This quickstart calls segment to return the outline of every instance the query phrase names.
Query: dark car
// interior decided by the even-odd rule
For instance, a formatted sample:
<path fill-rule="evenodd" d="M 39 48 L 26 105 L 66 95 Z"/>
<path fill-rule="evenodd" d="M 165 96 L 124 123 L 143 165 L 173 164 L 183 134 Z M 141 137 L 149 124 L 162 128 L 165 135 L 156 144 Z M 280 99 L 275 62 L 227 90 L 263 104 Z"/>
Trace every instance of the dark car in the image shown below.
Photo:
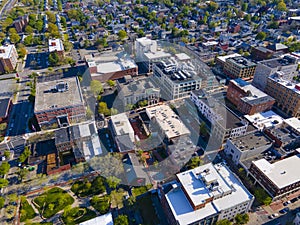
<path fill-rule="evenodd" d="M 282 214 L 283 214 L 287 213 L 290 209 L 287 207 L 283 208 L 283 209 L 278 212 Z"/>
<path fill-rule="evenodd" d="M 296 202 L 298 200 L 297 196 L 296 198 L 294 198 L 290 200 L 291 202 L 292 203 Z"/>

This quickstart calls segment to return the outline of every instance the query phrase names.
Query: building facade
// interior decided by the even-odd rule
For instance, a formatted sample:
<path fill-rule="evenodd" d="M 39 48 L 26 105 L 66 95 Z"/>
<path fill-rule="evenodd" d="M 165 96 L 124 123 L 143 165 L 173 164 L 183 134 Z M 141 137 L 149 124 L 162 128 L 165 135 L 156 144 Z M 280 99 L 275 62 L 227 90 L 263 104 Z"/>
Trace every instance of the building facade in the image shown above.
<path fill-rule="evenodd" d="M 181 98 L 188 97 L 193 90 L 199 90 L 201 87 L 202 78 L 199 75 L 195 69 L 195 65 L 190 61 L 182 60 L 181 62 L 178 58 L 173 57 L 162 61 L 153 65 L 153 76 L 151 76 L 151 80 L 155 85 L 155 86 L 160 88 L 161 92 L 161 97 L 166 100 L 171 100 Z"/>
<path fill-rule="evenodd" d="M 63 43 L 61 39 L 49 39 L 48 43 L 49 47 L 49 53 L 51 53 L 56 52 L 61 60 L 64 58 L 64 48 Z"/>
<path fill-rule="evenodd" d="M 55 124 L 58 126 L 66 126 L 71 123 L 75 123 L 80 121 L 86 118 L 86 110 L 81 90 L 79 81 L 77 77 L 73 77 L 64 79 L 39 83 L 36 84 L 36 94 L 34 110 L 35 115 L 38 122 L 41 128 L 45 127 L 46 128 Z"/>
<path fill-rule="evenodd" d="M 245 119 L 241 119 L 230 110 L 224 105 L 219 102 L 215 96 L 209 94 L 207 95 L 201 90 L 191 92 L 190 98 L 196 106 L 203 117 L 204 116 L 211 124 L 211 132 L 217 140 L 219 140 L 223 143 L 229 138 L 237 137 L 243 135 L 247 132 L 248 127 L 248 123 Z"/>
<path fill-rule="evenodd" d="M 177 180 L 167 184 L 159 188 L 159 197 L 169 224 L 175 225 L 200 224 L 210 225 L 214 224 L 219 220 L 226 219 L 230 220 L 234 218 L 236 214 L 240 213 L 240 214 L 248 212 L 254 200 L 254 198 L 233 173 L 225 166 L 221 164 L 214 164 L 210 163 L 178 174 L 176 176 Z"/>
<path fill-rule="evenodd" d="M 235 80 L 231 80 L 229 83 L 227 91 L 227 99 L 233 103 L 237 108 L 238 110 L 244 114 L 251 115 L 255 114 L 256 113 L 263 112 L 271 109 L 274 103 L 275 103 L 275 99 L 256 88 L 249 83 L 246 82 L 241 79 L 237 79 Z"/>
<path fill-rule="evenodd" d="M 231 78 L 235 78 L 250 79 L 254 76 L 256 68 L 256 64 L 250 61 L 245 58 L 241 57 L 236 57 L 232 58 L 227 58 L 224 67 L 224 73 Z"/>
<path fill-rule="evenodd" d="M 267 83 L 266 85 L 265 92 L 276 100 L 275 106 L 285 113 L 288 116 L 300 118 L 300 84 L 294 83 L 289 80 L 282 79 L 278 74 L 274 74 L 267 79 Z"/>
<path fill-rule="evenodd" d="M 18 55 L 16 49 L 14 45 L 8 45 L 6 46 L 1 46 L 0 49 L 0 73 L 10 72 L 14 70 L 15 70 L 17 63 Z"/>
<path fill-rule="evenodd" d="M 249 170 L 250 174 L 255 180 L 257 182 L 270 194 L 273 199 L 279 199 L 284 197 L 299 190 L 300 188 L 300 175 L 298 171 L 300 160 L 299 154 L 281 160 L 274 163 L 270 163 L 265 159 L 261 159 L 257 161 L 253 161 Z"/>
<path fill-rule="evenodd" d="M 265 60 L 258 62 L 255 74 L 253 80 L 252 84 L 256 87 L 263 91 L 266 87 L 268 78 L 271 75 L 275 74 L 276 72 L 280 72 L 281 76 L 286 80 L 290 80 L 294 79 L 292 78 L 297 75 L 298 59 L 290 55 L 287 55 L 282 58 L 280 58 Z"/>

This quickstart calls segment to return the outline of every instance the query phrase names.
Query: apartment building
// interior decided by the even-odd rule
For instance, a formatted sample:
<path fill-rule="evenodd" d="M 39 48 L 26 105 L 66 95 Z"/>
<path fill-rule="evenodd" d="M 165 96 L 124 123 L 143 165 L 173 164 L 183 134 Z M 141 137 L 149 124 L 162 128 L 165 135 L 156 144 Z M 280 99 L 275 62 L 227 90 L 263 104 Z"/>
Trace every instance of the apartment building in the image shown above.
<path fill-rule="evenodd" d="M 282 78 L 288 80 L 292 80 L 293 77 L 297 75 L 297 72 L 298 62 L 297 58 L 291 55 L 286 55 L 281 58 L 277 58 L 273 59 L 265 60 L 258 62 L 252 84 L 256 87 L 263 91 L 266 87 L 268 78 L 271 75 L 275 74 L 276 72 L 280 72 Z"/>
<path fill-rule="evenodd" d="M 155 85 L 155 86 L 160 88 L 161 92 L 161 97 L 166 100 L 171 100 L 181 98 L 188 97 L 193 90 L 197 90 L 201 89 L 202 79 L 200 76 L 200 72 L 197 71 L 197 67 L 192 60 L 189 60 L 189 56 L 185 54 L 186 58 L 183 58 L 183 56 L 177 57 L 177 56 L 166 59 L 156 63 L 153 66 L 153 76 L 151 76 L 151 80 Z"/>
<path fill-rule="evenodd" d="M 18 33 L 19 33 L 23 32 L 24 28 L 28 25 L 29 19 L 28 15 L 23 15 L 25 16 L 19 17 L 16 21 L 15 20 L 13 24 L 17 32 Z"/>
<path fill-rule="evenodd" d="M 235 57 L 226 59 L 224 67 L 224 73 L 231 78 L 238 78 L 245 79 L 245 80 L 253 78 L 256 68 L 256 64 L 250 61 L 243 57 Z"/>
<path fill-rule="evenodd" d="M 194 104 L 195 104 L 202 116 L 210 122 L 212 126 L 211 129 L 211 134 L 213 134 L 215 139 L 224 142 L 229 138 L 237 137 L 245 134 L 248 130 L 252 128 L 250 125 L 248 128 L 248 122 L 234 114 L 234 113 L 223 104 L 219 101 L 217 96 L 212 94 L 207 94 L 202 90 L 199 90 L 191 92 L 190 98 Z"/>
<path fill-rule="evenodd" d="M 300 118 L 300 84 L 294 83 L 292 81 L 284 79 L 278 74 L 275 74 L 268 77 L 265 92 L 276 100 L 275 106 L 278 108 L 288 116 Z"/>
<path fill-rule="evenodd" d="M 66 126 L 71 123 L 75 123 L 85 119 L 86 114 L 86 110 L 81 90 L 79 81 L 77 77 L 69 78 L 45 82 L 39 83 L 39 81 L 36 85 L 36 94 L 34 110 L 35 115 L 39 124 L 41 128 L 46 128 L 53 125 L 60 126 Z"/>
<path fill-rule="evenodd" d="M 171 57 L 171 54 L 166 52 L 158 46 L 158 45 L 157 41 L 153 40 L 150 39 L 146 37 L 144 37 L 136 39 L 135 44 L 136 62 L 141 64 L 146 73 L 151 72 L 152 72 L 152 67 L 154 62 L 159 62 L 164 59 Z"/>
<path fill-rule="evenodd" d="M 226 219 L 230 220 L 234 218 L 236 214 L 240 213 L 240 214 L 248 212 L 254 200 L 254 196 L 248 191 L 234 174 L 225 166 L 221 164 L 214 164 L 210 163 L 191 170 L 176 174 L 176 181 L 166 184 L 159 188 L 159 197 L 169 224 L 176 225 L 199 224 L 203 224 L 210 225 L 214 224 L 219 220 Z"/>
<path fill-rule="evenodd" d="M 227 91 L 227 99 L 233 103 L 237 108 L 238 110 L 244 114 L 251 115 L 255 114 L 256 113 L 263 112 L 271 109 L 274 103 L 275 103 L 275 99 L 260 90 L 249 83 L 239 78 L 240 79 L 231 80 L 229 83 Z"/>
<path fill-rule="evenodd" d="M 18 55 L 16 49 L 14 45 L 8 45 L 4 46 L 0 46 L 0 73 L 10 72 L 14 70 L 15 70 L 17 63 Z"/>
<path fill-rule="evenodd" d="M 257 182 L 268 192 L 273 199 L 279 199 L 290 194 L 299 190 L 300 188 L 300 175 L 298 170 L 300 161 L 300 155 L 298 154 L 278 161 L 274 163 L 269 163 L 266 159 L 262 159 L 255 161 L 253 161 L 251 166 L 249 170 L 251 175 L 255 180 Z"/>

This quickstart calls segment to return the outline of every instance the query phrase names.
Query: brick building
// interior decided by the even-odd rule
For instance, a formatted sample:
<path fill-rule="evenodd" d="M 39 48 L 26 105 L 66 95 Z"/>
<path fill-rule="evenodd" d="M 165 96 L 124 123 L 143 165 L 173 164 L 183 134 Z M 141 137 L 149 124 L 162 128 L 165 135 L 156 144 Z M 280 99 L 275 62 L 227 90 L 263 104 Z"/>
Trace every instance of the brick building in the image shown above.
<path fill-rule="evenodd" d="M 224 67 L 224 73 L 231 78 L 235 78 L 250 79 L 254 76 L 256 68 L 256 64 L 250 61 L 243 57 L 233 57 L 235 58 L 230 58 L 226 60 Z"/>
<path fill-rule="evenodd" d="M 28 25 L 29 19 L 28 15 L 23 15 L 25 16 L 19 17 L 16 21 L 15 20 L 13 24 L 17 32 L 19 33 L 23 32 L 24 28 Z"/>
<path fill-rule="evenodd" d="M 275 99 L 266 94 L 255 87 L 249 83 L 241 79 L 237 79 L 235 80 L 231 80 L 228 86 L 227 93 L 227 99 L 233 103 L 237 108 L 238 110 L 244 114 L 252 115 L 256 113 L 263 112 L 271 109 L 274 103 L 275 103 Z"/>
<path fill-rule="evenodd" d="M 272 58 L 272 57 L 274 54 L 275 53 L 271 50 L 261 46 L 257 46 L 259 47 L 252 47 L 251 50 L 251 57 L 256 60 L 266 60 Z"/>
<path fill-rule="evenodd" d="M 4 99 L 0 99 L 0 122 L 5 121 L 8 119 L 10 110 L 12 105 L 12 102 L 10 98 L 6 98 Z"/>
<path fill-rule="evenodd" d="M 36 88 L 36 94 L 34 111 L 38 122 L 41 128 L 48 127 L 52 125 L 61 126 L 66 126 L 70 123 L 78 122 L 85 118 L 86 112 L 84 102 L 81 91 L 79 82 L 76 76 L 71 78 L 68 78 L 59 80 L 37 83 Z"/>
<path fill-rule="evenodd" d="M 300 118 L 300 84 L 294 83 L 288 80 L 282 79 L 278 74 L 274 74 L 268 78 L 267 83 L 265 90 L 266 93 L 271 96 L 276 100 L 275 106 L 289 116 Z"/>
<path fill-rule="evenodd" d="M 278 161 L 274 163 L 269 163 L 266 159 L 262 159 L 255 161 L 253 161 L 251 166 L 249 170 L 251 175 L 255 180 L 257 182 L 270 194 L 273 199 L 279 199 L 284 197 L 299 190 L 300 188 L 300 174 L 298 170 L 300 161 L 300 155 L 298 154 Z"/>
<path fill-rule="evenodd" d="M 128 56 L 123 54 L 123 55 L 118 52 L 120 54 L 110 52 L 108 53 L 104 53 L 100 55 L 89 55 L 85 56 L 86 62 L 91 76 L 93 80 L 98 80 L 102 82 L 106 82 L 108 80 L 116 80 L 128 75 L 133 76 L 138 76 L 138 67 L 135 63 L 133 59 Z"/>
<path fill-rule="evenodd" d="M 18 55 L 16 49 L 14 45 L 8 45 L 4 46 L 0 46 L 0 73 L 1 73 L 9 72 L 15 70 L 17 63 Z"/>

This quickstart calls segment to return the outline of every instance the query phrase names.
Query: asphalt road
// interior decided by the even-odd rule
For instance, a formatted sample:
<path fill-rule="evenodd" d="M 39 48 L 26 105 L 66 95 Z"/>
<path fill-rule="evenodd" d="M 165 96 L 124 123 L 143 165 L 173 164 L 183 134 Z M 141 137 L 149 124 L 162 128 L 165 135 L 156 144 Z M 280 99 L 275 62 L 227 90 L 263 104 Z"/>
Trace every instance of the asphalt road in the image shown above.
<path fill-rule="evenodd" d="M 2 19 L 2 18 L 6 12 L 12 9 L 16 2 L 16 0 L 8 0 L 6 4 L 4 5 L 0 11 L 0 19 Z"/>

